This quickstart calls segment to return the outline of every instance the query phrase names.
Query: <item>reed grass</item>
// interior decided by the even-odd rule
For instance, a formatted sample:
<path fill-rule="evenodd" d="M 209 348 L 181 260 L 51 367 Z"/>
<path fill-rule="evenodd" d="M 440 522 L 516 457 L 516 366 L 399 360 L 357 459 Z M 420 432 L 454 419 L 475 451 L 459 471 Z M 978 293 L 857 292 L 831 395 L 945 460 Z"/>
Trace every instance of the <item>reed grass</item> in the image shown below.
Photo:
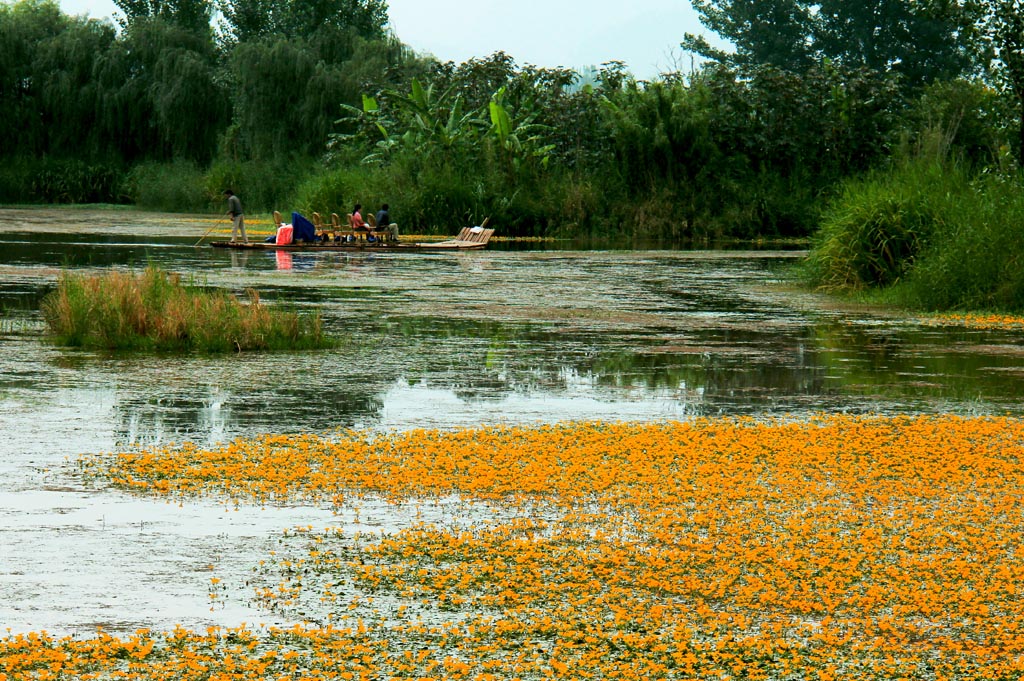
<path fill-rule="evenodd" d="M 871 173 L 867 177 L 846 183 L 838 198 L 827 210 L 810 259 L 813 275 L 819 285 L 828 289 L 856 289 L 893 285 L 908 272 L 922 248 L 943 225 L 950 215 L 950 197 L 961 193 L 967 179 L 964 173 L 950 164 L 914 161 L 895 169 Z"/>
<path fill-rule="evenodd" d="M 110 272 L 98 275 L 87 275 L 65 272 L 60 277 L 57 288 L 42 300 L 42 311 L 49 333 L 58 345 L 87 348 L 227 352 L 314 349 L 334 346 L 334 341 L 324 335 L 319 312 L 304 315 L 291 311 L 270 309 L 260 301 L 258 292 L 247 289 L 248 300 L 244 302 L 229 293 L 183 284 L 178 275 L 151 266 L 141 273 Z"/>
<path fill-rule="evenodd" d="M 846 183 L 838 199 L 828 208 L 807 264 L 807 273 L 812 284 L 831 291 L 860 291 L 876 302 L 929 311 L 962 310 L 1024 311 L 1024 245 L 1018 232 L 1024 221 L 1024 177 L 1016 172 L 975 173 L 952 160 L 938 160 L 933 156 L 896 163 L 892 168 Z"/>

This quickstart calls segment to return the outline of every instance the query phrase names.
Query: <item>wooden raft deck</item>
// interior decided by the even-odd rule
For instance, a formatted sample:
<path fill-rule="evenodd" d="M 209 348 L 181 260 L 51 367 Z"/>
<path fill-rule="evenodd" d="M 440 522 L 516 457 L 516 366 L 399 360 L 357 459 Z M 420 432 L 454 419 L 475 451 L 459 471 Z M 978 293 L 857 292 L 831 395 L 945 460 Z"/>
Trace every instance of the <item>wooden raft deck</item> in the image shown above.
<path fill-rule="evenodd" d="M 454 239 L 434 243 L 425 242 L 416 245 L 423 247 L 438 248 L 465 249 L 484 248 L 493 234 L 495 230 L 491 228 L 484 228 L 474 232 L 475 228 L 465 227 L 460 232 Z"/>

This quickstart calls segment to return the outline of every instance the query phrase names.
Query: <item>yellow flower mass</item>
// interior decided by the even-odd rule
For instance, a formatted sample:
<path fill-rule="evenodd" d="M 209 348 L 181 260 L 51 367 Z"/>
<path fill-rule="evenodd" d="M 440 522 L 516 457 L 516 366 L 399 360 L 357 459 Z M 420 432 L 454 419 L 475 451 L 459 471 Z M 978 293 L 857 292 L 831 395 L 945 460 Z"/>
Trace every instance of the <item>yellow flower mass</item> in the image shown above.
<path fill-rule="evenodd" d="M 233 503 L 347 503 L 369 494 L 397 502 L 454 497 L 495 510 L 487 519 L 454 526 L 417 525 L 391 534 L 352 535 L 336 529 L 292 528 L 282 539 L 283 549 L 254 567 L 253 600 L 304 624 L 290 629 L 141 632 L 129 638 L 57 639 L 43 633 L 0 639 L 0 681 L 28 679 L 476 679 L 1015 679 L 1024 674 L 1024 563 L 1019 555 L 1024 527 L 1024 422 L 1008 418 L 826 416 L 798 422 L 725 419 L 655 424 L 590 423 L 406 433 L 266 436 L 209 449 L 186 445 L 83 459 L 83 470 L 129 489 L 184 501 L 195 495 L 215 495 Z"/>
<path fill-rule="evenodd" d="M 952 313 L 944 313 L 929 316 L 923 320 L 926 326 L 961 326 L 970 329 L 1019 329 L 1024 328 L 1024 317 L 1002 314 L 964 313 L 960 314 Z"/>

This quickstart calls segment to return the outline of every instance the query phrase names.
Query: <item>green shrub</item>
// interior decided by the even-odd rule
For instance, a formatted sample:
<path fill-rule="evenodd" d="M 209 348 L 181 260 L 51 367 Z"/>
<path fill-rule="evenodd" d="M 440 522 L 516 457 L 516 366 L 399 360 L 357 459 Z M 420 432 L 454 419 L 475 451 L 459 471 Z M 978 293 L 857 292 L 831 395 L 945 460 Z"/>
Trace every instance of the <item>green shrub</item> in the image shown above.
<path fill-rule="evenodd" d="M 145 163 L 134 167 L 129 174 L 127 182 L 128 192 L 135 204 L 146 209 L 170 212 L 204 212 L 210 210 L 211 206 L 210 198 L 204 190 L 204 174 L 194 163 L 184 161 L 165 163 Z"/>
<path fill-rule="evenodd" d="M 119 164 L 76 159 L 28 158 L 6 159 L 0 166 L 0 202 L 9 203 L 77 204 L 90 203 L 124 203 L 132 200 L 123 192 L 124 172 Z"/>
<path fill-rule="evenodd" d="M 231 187 L 242 199 L 244 208 L 249 212 L 281 210 L 302 180 L 316 169 L 314 162 L 306 160 L 268 164 L 253 161 L 233 162 L 220 160 L 204 170 L 190 161 L 150 162 L 137 165 L 126 176 L 122 184 L 121 198 L 146 209 L 173 212 L 199 212 L 222 211 L 224 206 L 223 190 Z"/>
<path fill-rule="evenodd" d="M 310 177 L 299 186 L 292 205 L 307 216 L 315 210 L 325 216 L 334 211 L 343 216 L 357 203 L 362 204 L 365 213 L 377 210 L 382 203 L 389 203 L 393 215 L 405 233 L 450 233 L 453 228 L 478 223 L 497 202 L 479 179 L 468 180 L 453 170 L 424 170 L 417 173 L 400 163 L 384 167 L 360 165 L 325 171 Z"/>
<path fill-rule="evenodd" d="M 959 192 L 949 195 L 945 203 L 946 218 L 941 228 L 922 252 L 906 280 L 894 293 L 903 304 L 930 310 L 1024 310 L 1024 244 L 1019 233 L 1024 220 L 1024 179 L 1020 175 L 1006 176 L 990 174 L 980 176 L 962 186 Z"/>
<path fill-rule="evenodd" d="M 827 210 L 807 264 L 812 283 L 830 289 L 864 289 L 887 302 L 925 310 L 1024 310 L 1024 241 L 1020 237 L 1020 225 L 1024 223 L 1024 179 L 1018 174 L 987 173 L 973 176 L 960 165 L 918 159 L 897 164 L 889 170 L 876 172 L 864 179 L 847 183 L 838 199 Z"/>
<path fill-rule="evenodd" d="M 358 203 L 364 206 L 364 217 L 366 211 L 376 209 L 380 203 L 390 201 L 382 188 L 388 184 L 388 178 L 380 169 L 367 166 L 353 166 L 333 170 L 329 170 L 310 176 L 298 187 L 292 204 L 295 209 L 307 215 L 315 211 L 327 216 L 332 212 L 344 216 Z"/>
<path fill-rule="evenodd" d="M 272 163 L 253 161 L 240 162 L 223 160 L 215 161 L 205 174 L 202 186 L 209 203 L 209 208 L 223 210 L 223 191 L 229 187 L 240 197 L 247 212 L 281 210 L 283 214 L 288 209 L 288 204 L 304 180 L 319 171 L 319 163 L 309 158 L 291 158 Z"/>
<path fill-rule="evenodd" d="M 248 305 L 228 293 L 183 285 L 177 276 L 151 266 L 140 274 L 114 272 L 93 276 L 63 272 L 56 289 L 42 301 L 42 313 L 50 333 L 59 345 L 107 349 L 191 350 L 209 352 L 312 349 L 332 346 L 334 342 L 323 335 L 319 313 L 304 316 L 293 312 L 273 310 L 262 304 L 255 290 L 248 289 Z"/>
<path fill-rule="evenodd" d="M 910 270 L 923 246 L 946 224 L 950 213 L 950 197 L 961 192 L 968 178 L 955 164 L 916 160 L 899 164 L 895 169 L 871 173 L 866 178 L 847 182 L 838 197 L 826 210 L 808 263 L 816 284 L 827 288 L 857 288 L 887 286 L 896 283 Z"/>

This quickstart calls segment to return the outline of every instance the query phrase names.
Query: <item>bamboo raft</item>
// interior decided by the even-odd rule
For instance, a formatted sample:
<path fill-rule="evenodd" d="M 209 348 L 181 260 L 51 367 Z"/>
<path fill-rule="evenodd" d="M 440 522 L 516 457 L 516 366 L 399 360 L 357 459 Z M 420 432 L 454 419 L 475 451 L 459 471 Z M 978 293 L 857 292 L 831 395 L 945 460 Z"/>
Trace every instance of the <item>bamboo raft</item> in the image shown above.
<path fill-rule="evenodd" d="M 415 252 L 480 250 L 486 247 L 495 230 L 484 226 L 463 228 L 455 238 L 436 242 L 409 242 L 380 240 L 372 241 L 358 239 L 351 241 L 302 242 L 283 245 L 265 242 L 235 243 L 228 241 L 211 241 L 211 247 L 238 250 L 330 251 L 360 251 Z"/>

